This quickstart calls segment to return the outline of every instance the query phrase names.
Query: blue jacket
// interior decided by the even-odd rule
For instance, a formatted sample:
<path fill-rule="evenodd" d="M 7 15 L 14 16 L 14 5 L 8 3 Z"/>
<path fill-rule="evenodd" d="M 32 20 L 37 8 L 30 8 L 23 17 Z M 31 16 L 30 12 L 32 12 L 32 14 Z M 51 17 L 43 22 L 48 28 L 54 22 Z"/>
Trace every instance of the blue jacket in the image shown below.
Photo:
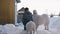
<path fill-rule="evenodd" d="M 24 12 L 22 19 L 23 25 L 26 25 L 27 22 L 32 21 L 33 21 L 32 17 L 32 13 L 28 12 Z"/>

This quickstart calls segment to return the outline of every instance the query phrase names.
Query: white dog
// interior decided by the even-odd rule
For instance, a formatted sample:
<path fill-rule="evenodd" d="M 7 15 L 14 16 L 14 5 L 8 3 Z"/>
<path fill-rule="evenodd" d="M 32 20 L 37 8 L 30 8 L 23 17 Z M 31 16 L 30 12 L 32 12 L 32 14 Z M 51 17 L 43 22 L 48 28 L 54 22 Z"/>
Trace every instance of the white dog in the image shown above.
<path fill-rule="evenodd" d="M 48 30 L 49 28 L 49 24 L 50 20 L 48 15 L 47 14 L 43 14 L 42 17 L 45 28 L 45 30 Z"/>
<path fill-rule="evenodd" d="M 47 14 L 39 15 L 37 13 L 35 9 L 33 12 L 33 21 L 34 21 L 36 25 L 36 29 L 37 29 L 39 25 L 44 24 L 45 28 L 45 30 L 46 30 L 50 29 L 48 28 L 49 24 L 49 20 L 50 22 L 48 15 Z"/>
<path fill-rule="evenodd" d="M 36 26 L 34 22 L 33 21 L 29 21 L 26 25 L 27 34 L 35 34 L 36 32 Z"/>

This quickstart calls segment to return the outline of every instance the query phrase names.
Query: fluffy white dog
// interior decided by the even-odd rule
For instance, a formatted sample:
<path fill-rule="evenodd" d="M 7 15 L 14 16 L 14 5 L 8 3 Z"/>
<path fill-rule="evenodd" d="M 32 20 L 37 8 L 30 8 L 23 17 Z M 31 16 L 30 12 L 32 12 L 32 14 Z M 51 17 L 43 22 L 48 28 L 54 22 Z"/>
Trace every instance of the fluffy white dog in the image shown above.
<path fill-rule="evenodd" d="M 33 12 L 33 21 L 34 21 L 36 25 L 36 29 L 39 27 L 37 26 L 44 24 L 45 28 L 45 30 L 46 30 L 50 29 L 48 28 L 49 24 L 49 20 L 50 22 L 49 18 L 47 14 L 39 15 L 37 13 L 35 9 Z"/>
<path fill-rule="evenodd" d="M 26 25 L 27 34 L 35 34 L 36 32 L 36 26 L 34 22 L 33 21 L 29 21 Z"/>

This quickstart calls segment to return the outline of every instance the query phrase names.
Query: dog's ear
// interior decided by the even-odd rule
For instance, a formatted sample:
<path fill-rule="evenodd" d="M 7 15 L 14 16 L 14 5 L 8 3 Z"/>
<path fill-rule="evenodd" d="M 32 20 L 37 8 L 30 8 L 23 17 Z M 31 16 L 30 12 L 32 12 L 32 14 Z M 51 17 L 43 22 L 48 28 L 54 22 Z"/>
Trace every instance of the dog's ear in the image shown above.
<path fill-rule="evenodd" d="M 17 4 L 18 3 L 22 2 L 20 0 L 16 0 Z"/>

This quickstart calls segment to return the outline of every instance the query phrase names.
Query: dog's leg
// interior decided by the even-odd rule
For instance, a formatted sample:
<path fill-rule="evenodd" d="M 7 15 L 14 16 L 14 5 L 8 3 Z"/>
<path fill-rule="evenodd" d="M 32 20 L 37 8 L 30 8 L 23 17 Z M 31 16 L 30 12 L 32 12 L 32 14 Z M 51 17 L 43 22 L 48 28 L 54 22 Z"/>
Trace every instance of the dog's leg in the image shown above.
<path fill-rule="evenodd" d="M 49 30 L 49 27 L 47 26 L 45 26 L 45 30 Z"/>

